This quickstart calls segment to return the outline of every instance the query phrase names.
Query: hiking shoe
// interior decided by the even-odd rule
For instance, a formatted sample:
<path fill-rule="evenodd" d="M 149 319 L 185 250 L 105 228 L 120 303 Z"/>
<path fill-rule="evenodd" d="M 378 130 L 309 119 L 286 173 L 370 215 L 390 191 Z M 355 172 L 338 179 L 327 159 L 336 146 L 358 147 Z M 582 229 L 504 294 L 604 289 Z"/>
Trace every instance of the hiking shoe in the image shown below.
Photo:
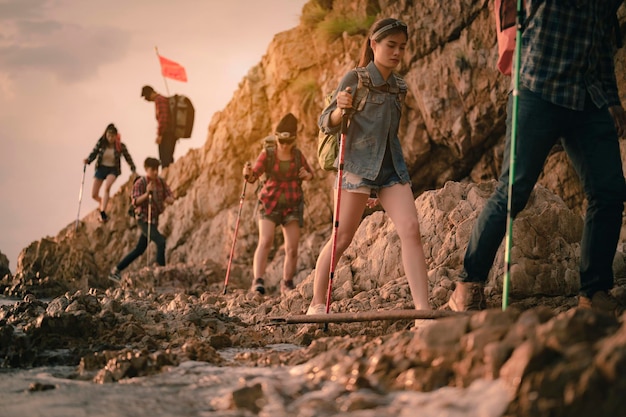
<path fill-rule="evenodd" d="M 253 291 L 255 291 L 262 295 L 266 294 L 265 293 L 264 281 L 263 278 L 257 278 L 253 281 L 252 290 Z"/>
<path fill-rule="evenodd" d="M 451 309 L 458 312 L 465 311 L 471 311 L 482 310 L 486 308 L 486 304 L 484 294 L 484 283 L 468 282 L 464 282 L 458 281 L 456 285 L 455 289 L 449 300 L 448 304 Z"/>
<path fill-rule="evenodd" d="M 109 218 L 105 211 L 100 211 L 100 222 L 105 223 L 109 220 Z"/>
<path fill-rule="evenodd" d="M 108 276 L 108 279 L 114 282 L 119 284 L 121 281 L 121 276 L 119 271 L 115 268 L 114 269 L 113 268 Z"/>
<path fill-rule="evenodd" d="M 280 287 L 281 295 L 285 295 L 295 289 L 295 286 L 293 280 L 285 280 L 283 279 L 280 284 Z"/>
<path fill-rule="evenodd" d="M 579 296 L 578 304 L 578 308 L 583 309 L 591 309 L 598 312 L 601 312 L 618 317 L 624 312 L 624 307 L 613 297 L 605 291 L 596 291 L 591 298 L 584 296 Z"/>
<path fill-rule="evenodd" d="M 326 306 L 323 304 L 319 304 L 314 306 L 310 305 L 306 313 L 306 315 L 315 315 L 326 314 Z"/>

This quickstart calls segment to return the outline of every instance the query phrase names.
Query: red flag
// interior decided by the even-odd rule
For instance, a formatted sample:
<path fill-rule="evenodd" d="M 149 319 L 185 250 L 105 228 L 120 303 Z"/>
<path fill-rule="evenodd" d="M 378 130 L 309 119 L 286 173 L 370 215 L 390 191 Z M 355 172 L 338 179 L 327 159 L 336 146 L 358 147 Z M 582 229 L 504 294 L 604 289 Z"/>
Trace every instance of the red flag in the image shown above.
<path fill-rule="evenodd" d="M 179 64 L 175 62 L 158 55 L 161 67 L 161 71 L 163 76 L 169 78 L 179 81 L 183 82 L 187 82 L 187 78 L 185 68 Z"/>

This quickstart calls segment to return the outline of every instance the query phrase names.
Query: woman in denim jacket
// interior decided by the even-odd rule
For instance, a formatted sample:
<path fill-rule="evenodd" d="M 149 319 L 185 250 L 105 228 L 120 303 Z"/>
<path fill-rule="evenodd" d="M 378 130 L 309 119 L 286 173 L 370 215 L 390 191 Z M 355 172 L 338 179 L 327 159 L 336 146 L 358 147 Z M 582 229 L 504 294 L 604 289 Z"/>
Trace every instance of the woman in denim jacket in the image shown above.
<path fill-rule="evenodd" d="M 341 190 L 341 207 L 337 232 L 335 262 L 339 259 L 352 240 L 358 228 L 371 192 L 376 192 L 380 203 L 396 227 L 401 243 L 403 265 L 410 287 L 415 308 L 421 310 L 429 310 L 427 269 L 408 171 L 404 159 L 398 135 L 403 98 L 398 85 L 399 78 L 391 72 L 401 63 L 408 37 L 407 26 L 398 20 L 389 18 L 376 22 L 370 30 L 370 34 L 365 43 L 359 65 L 366 68 L 371 84 L 362 109 L 353 113 L 349 125 L 345 142 L 344 171 Z M 356 70 L 352 70 L 343 77 L 330 104 L 322 113 L 319 120 L 319 128 L 327 133 L 338 132 L 343 111 L 352 111 L 353 101 L 352 93 L 357 92 L 358 78 Z M 332 237 L 323 248 L 316 263 L 313 298 L 306 314 L 324 314 L 328 286 L 332 246 Z"/>

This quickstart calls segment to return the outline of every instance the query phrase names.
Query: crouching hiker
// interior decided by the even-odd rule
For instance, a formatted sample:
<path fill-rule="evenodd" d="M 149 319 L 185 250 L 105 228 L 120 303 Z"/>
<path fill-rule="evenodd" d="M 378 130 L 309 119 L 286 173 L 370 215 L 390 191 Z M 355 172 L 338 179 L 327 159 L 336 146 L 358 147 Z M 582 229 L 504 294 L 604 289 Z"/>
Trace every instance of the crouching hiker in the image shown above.
<path fill-rule="evenodd" d="M 111 123 L 106 128 L 104 133 L 98 140 L 94 148 L 87 158 L 83 159 L 86 166 L 96 159 L 95 176 L 92 192 L 92 198 L 99 203 L 100 222 L 104 222 L 108 221 L 108 216 L 106 212 L 110 196 L 110 190 L 112 185 L 121 173 L 121 156 L 123 156 L 130 167 L 132 172 L 136 172 L 135 165 L 129 153 L 125 144 L 121 142 L 121 138 L 115 125 Z M 104 189 L 103 196 L 100 198 L 100 189 L 104 183 Z"/>
<path fill-rule="evenodd" d="M 135 248 L 122 259 L 111 271 L 108 279 L 119 283 L 121 279 L 120 273 L 136 259 L 143 254 L 148 246 L 150 240 L 157 244 L 157 263 L 161 266 L 165 266 L 165 248 L 166 242 L 165 238 L 158 230 L 158 217 L 164 211 L 166 204 L 172 204 L 174 200 L 173 193 L 163 178 L 158 175 L 160 163 L 158 159 L 147 157 L 144 163 L 146 175 L 135 180 L 132 192 L 132 202 L 135 209 L 135 215 L 141 234 Z"/>
<path fill-rule="evenodd" d="M 293 114 L 289 113 L 280 120 L 275 132 L 277 143 L 276 148 L 265 148 L 258 157 L 253 167 L 248 162 L 243 169 L 244 178 L 250 183 L 254 183 L 261 175 L 265 174 L 266 179 L 259 193 L 260 206 L 258 223 L 259 233 L 259 241 L 254 255 L 253 266 L 254 279 L 251 290 L 261 294 L 265 294 L 264 279 L 268 256 L 274 240 L 275 227 L 282 224 L 285 249 L 285 258 L 280 288 L 282 295 L 295 288 L 293 280 L 296 270 L 300 229 L 303 225 L 303 191 L 301 186 L 302 180 L 312 180 L 313 172 L 302 153 L 295 145 L 297 133 L 297 120 Z"/>

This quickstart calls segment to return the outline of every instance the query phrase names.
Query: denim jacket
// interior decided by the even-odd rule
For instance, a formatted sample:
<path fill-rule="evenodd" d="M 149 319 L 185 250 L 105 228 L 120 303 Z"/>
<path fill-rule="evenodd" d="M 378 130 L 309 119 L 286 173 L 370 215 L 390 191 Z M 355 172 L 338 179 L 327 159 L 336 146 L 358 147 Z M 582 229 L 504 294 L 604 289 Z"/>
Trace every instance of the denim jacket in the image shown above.
<path fill-rule="evenodd" d="M 386 82 L 372 61 L 365 67 L 370 75 L 372 87 L 365 99 L 366 103 L 362 110 L 353 114 L 348 127 L 344 157 L 344 170 L 370 180 L 374 180 L 380 171 L 387 144 L 389 142 L 394 168 L 403 183 L 409 183 L 410 179 L 398 136 L 399 123 L 401 115 L 402 103 L 399 94 L 386 92 L 391 87 L 398 87 L 395 78 L 391 75 Z M 342 91 L 349 86 L 354 95 L 357 89 L 358 76 L 355 70 L 351 70 L 343 78 L 334 94 L 330 103 L 323 111 L 318 122 L 319 128 L 326 133 L 336 133 L 341 126 L 329 127 L 330 113 L 337 108 L 336 98 L 337 92 Z"/>

